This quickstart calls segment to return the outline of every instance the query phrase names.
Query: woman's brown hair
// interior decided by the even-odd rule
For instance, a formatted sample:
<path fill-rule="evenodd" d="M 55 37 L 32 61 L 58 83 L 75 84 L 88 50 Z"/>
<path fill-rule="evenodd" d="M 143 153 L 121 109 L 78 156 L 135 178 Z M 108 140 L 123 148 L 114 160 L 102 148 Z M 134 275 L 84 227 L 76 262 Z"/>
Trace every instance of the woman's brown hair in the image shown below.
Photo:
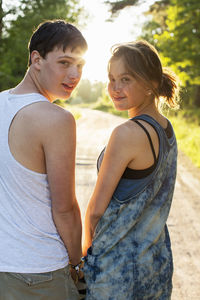
<path fill-rule="evenodd" d="M 146 41 L 140 39 L 139 41 L 116 45 L 112 49 L 112 56 L 109 63 L 114 59 L 123 58 L 125 66 L 128 72 L 133 76 L 144 83 L 145 86 L 151 90 L 154 96 L 158 102 L 162 98 L 167 105 L 172 108 L 178 108 L 178 96 L 179 88 L 177 76 L 168 68 L 163 68 L 157 51 L 153 46 Z"/>

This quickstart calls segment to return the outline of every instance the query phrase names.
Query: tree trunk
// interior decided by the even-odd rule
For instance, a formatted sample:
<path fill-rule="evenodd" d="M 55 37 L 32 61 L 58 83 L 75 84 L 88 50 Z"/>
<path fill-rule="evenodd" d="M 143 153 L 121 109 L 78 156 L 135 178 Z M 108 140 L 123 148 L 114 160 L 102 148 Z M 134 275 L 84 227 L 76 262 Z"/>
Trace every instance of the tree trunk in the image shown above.
<path fill-rule="evenodd" d="M 200 108 L 200 86 L 199 84 L 196 88 L 196 89 L 195 102 L 194 100 L 195 106 L 196 106 Z"/>

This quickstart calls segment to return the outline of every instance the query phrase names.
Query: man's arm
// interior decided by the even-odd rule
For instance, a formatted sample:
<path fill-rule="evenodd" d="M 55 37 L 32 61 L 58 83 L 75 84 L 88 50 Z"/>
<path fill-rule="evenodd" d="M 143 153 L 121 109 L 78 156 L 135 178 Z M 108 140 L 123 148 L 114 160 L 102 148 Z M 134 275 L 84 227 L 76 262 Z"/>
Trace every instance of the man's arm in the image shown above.
<path fill-rule="evenodd" d="M 82 255 L 81 248 L 81 243 L 82 229 L 80 211 L 75 194 L 75 161 L 76 139 L 76 127 L 74 118 L 70 113 L 56 107 L 54 112 L 51 111 L 50 118 L 47 117 L 48 126 L 46 126 L 45 138 L 44 139 L 43 146 L 45 157 L 46 167 L 52 202 L 52 216 L 57 229 L 67 249 L 70 261 L 74 265 L 78 264 Z"/>

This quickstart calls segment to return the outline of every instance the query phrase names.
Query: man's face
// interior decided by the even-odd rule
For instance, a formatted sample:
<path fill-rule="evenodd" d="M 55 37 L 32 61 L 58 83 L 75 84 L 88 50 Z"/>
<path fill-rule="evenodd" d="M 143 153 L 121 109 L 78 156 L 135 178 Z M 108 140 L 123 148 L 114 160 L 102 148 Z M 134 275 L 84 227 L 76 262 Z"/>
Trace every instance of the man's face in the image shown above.
<path fill-rule="evenodd" d="M 41 62 L 40 67 L 38 78 L 38 84 L 43 94 L 48 97 L 51 102 L 57 99 L 65 100 L 69 98 L 72 92 L 77 85 L 80 80 L 82 73 L 82 69 L 84 65 L 85 61 L 82 57 L 83 53 L 80 48 L 77 48 L 72 51 L 71 52 L 71 48 L 67 48 L 64 52 L 62 48 L 54 48 L 54 50 L 48 53 L 45 58 L 41 58 Z"/>

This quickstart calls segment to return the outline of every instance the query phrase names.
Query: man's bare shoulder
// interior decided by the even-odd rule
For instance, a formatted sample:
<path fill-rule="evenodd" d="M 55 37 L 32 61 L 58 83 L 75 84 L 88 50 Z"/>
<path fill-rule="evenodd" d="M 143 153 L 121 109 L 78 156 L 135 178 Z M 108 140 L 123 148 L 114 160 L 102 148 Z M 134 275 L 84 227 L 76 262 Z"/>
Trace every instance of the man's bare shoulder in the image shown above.
<path fill-rule="evenodd" d="M 37 102 L 26 107 L 20 112 L 21 116 L 30 124 L 35 127 L 35 126 L 40 128 L 42 131 L 42 128 L 51 129 L 55 128 L 54 129 L 65 126 L 73 126 L 75 125 L 75 121 L 73 116 L 70 112 L 55 104 L 48 102 Z"/>

